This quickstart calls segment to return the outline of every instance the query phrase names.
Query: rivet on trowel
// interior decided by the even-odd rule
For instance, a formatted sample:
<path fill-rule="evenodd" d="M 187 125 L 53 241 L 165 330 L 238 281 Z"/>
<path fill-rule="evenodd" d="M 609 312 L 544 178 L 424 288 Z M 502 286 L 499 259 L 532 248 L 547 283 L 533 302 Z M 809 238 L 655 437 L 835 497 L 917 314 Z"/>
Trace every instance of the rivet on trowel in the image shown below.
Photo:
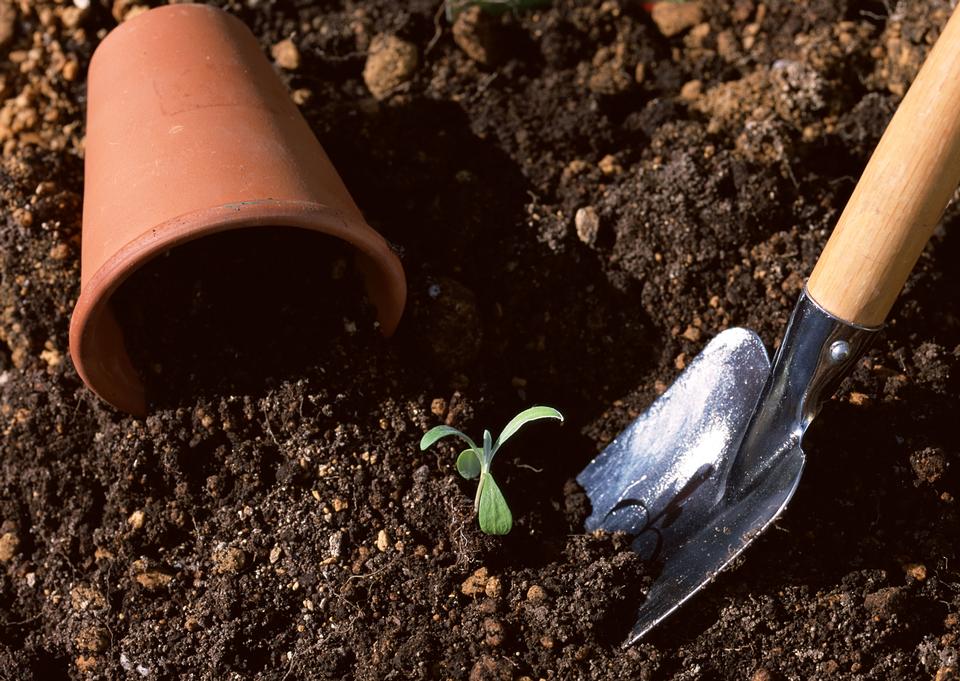
<path fill-rule="evenodd" d="M 830 345 L 829 352 L 831 360 L 835 363 L 839 363 L 845 361 L 850 355 L 851 350 L 848 342 L 841 340 L 837 340 Z"/>

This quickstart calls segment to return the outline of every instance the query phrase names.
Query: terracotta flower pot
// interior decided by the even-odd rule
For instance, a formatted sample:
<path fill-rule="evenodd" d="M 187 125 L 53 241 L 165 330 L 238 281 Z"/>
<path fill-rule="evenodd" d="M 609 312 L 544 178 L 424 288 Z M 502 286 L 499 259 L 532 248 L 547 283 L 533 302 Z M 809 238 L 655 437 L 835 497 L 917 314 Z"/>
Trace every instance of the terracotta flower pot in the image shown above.
<path fill-rule="evenodd" d="M 335 236 L 353 245 L 383 332 L 389 336 L 398 323 L 405 304 L 406 284 L 401 264 L 384 239 L 367 224 L 320 145 L 244 23 L 224 12 L 207 6 L 178 4 L 157 8 L 128 21 L 108 35 L 95 52 L 89 70 L 82 252 L 81 292 L 70 324 L 70 353 L 82 380 L 102 398 L 120 409 L 140 415 L 146 410 L 143 386 L 125 348 L 124 337 L 111 308 L 111 296 L 131 273 L 169 248 L 212 233 L 251 226 L 299 227 Z"/>

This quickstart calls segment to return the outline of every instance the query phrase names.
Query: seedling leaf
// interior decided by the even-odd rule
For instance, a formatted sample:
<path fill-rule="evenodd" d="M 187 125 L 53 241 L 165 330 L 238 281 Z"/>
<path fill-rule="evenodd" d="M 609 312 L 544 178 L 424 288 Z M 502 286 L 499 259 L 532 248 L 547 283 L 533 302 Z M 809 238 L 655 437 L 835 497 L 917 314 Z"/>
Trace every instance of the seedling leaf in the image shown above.
<path fill-rule="evenodd" d="M 469 448 L 462 450 L 456 461 L 456 467 L 460 475 L 466 479 L 478 479 L 474 502 L 474 507 L 482 532 L 494 535 L 505 535 L 512 529 L 513 521 L 512 514 L 501 491 L 490 473 L 490 469 L 494 455 L 500 446 L 527 422 L 548 418 L 556 419 L 562 422 L 564 417 L 555 409 L 543 406 L 536 406 L 521 412 L 509 422 L 495 442 L 489 429 L 483 431 L 482 447 L 478 447 L 475 442 L 456 428 L 444 425 L 435 427 L 423 435 L 420 442 L 420 449 L 425 450 L 444 437 L 455 436 L 468 444 Z"/>
<path fill-rule="evenodd" d="M 524 425 L 529 422 L 541 419 L 549 418 L 553 418 L 563 422 L 563 416 L 559 411 L 550 407 L 542 406 L 535 406 L 525 410 L 514 417 L 504 428 L 493 447 L 492 452 L 495 453 L 503 443 L 513 435 Z"/>
<path fill-rule="evenodd" d="M 501 492 L 492 475 L 486 473 L 483 478 L 479 504 L 479 524 L 482 531 L 492 535 L 505 535 L 511 531 L 513 521 L 511 512 Z"/>
<path fill-rule="evenodd" d="M 477 478 L 480 474 L 481 470 L 481 465 L 479 457 L 474 449 L 465 449 L 459 456 L 456 462 L 456 466 L 459 474 L 464 478 L 469 480 Z"/>
<path fill-rule="evenodd" d="M 473 440 L 457 429 L 449 426 L 441 425 L 433 428 L 423 435 L 419 445 L 422 452 L 442 438 L 452 435 L 457 437 L 464 441 L 473 449 L 479 449 L 476 445 Z"/>

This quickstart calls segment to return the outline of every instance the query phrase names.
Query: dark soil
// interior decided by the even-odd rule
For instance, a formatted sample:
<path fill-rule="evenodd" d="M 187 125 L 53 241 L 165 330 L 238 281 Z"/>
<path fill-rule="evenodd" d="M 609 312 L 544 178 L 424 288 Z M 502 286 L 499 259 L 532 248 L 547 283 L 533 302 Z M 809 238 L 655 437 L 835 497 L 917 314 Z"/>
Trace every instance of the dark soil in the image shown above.
<path fill-rule="evenodd" d="M 79 286 L 84 74 L 97 40 L 140 6 L 126 0 L 94 0 L 86 11 L 60 2 L 0 0 L 0 142 L 5 146 L 0 181 L 0 678 L 721 679 L 956 679 L 960 629 L 960 442 L 953 421 L 960 408 L 960 209 L 949 208 L 880 339 L 818 418 L 805 443 L 810 458 L 800 489 L 783 518 L 703 594 L 636 646 L 619 646 L 656 567 L 642 564 L 620 537 L 583 535 L 588 503 L 571 480 L 583 466 L 659 393 L 709 338 L 730 325 L 750 326 L 775 345 L 797 295 L 873 147 L 949 12 L 949 2 L 702 2 L 700 21 L 667 38 L 640 2 L 556 0 L 550 8 L 494 18 L 469 13 L 454 32 L 431 1 L 220 2 L 250 25 L 266 50 L 291 36 L 300 56 L 282 75 L 369 221 L 401 250 L 412 298 L 396 338 L 379 338 L 344 254 L 300 245 L 286 267 L 283 243 L 252 245 L 278 254 L 262 277 L 283 295 L 283 305 L 267 309 L 264 289 L 236 280 L 264 315 L 241 329 L 225 277 L 238 277 L 249 242 L 230 245 L 234 259 L 208 260 L 201 245 L 171 255 L 128 284 L 125 312 L 132 348 L 151 384 L 151 415 L 141 421 L 107 408 L 82 386 L 67 356 L 67 327 Z M 504 449 L 494 466 L 518 523 L 504 539 L 481 535 L 472 516 L 470 485 L 455 475 L 453 446 L 418 451 L 421 433 L 442 422 L 479 434 L 533 402 L 559 407 L 567 423 L 530 426 Z M 416 70 L 377 101 L 362 76 L 371 39 L 393 33 L 420 52 Z"/>
<path fill-rule="evenodd" d="M 352 266 L 352 254 L 346 243 L 301 229 L 272 227 L 233 231 L 184 244 L 137 271 L 115 294 L 114 305 L 121 327 L 128 330 L 126 340 L 145 383 L 148 401 L 155 410 L 192 402 L 198 396 L 211 396 L 236 392 L 263 391 L 269 385 L 304 374 L 318 364 L 336 364 L 345 360 L 344 355 L 363 355 L 370 348 L 349 342 L 359 334 L 359 323 L 373 332 L 375 314 L 365 298 L 361 279 Z"/>

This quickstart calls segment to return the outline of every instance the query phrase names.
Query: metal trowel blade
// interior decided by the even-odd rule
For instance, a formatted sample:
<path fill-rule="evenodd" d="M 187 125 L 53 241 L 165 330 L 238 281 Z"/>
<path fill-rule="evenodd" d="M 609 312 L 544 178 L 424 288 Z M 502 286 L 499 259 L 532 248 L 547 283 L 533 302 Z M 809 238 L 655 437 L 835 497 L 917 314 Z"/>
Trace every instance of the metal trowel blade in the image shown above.
<path fill-rule="evenodd" d="M 799 446 L 773 474 L 766 477 L 733 504 L 725 499 L 726 482 L 772 367 L 763 343 L 754 332 L 735 327 L 716 336 L 678 377 L 672 386 L 608 445 L 577 477 L 592 502 L 592 513 L 586 521 L 587 530 L 623 531 L 634 537 L 632 548 L 649 560 L 662 563 L 664 568 L 638 612 L 638 619 L 626 643 L 635 641 L 703 587 L 777 516 L 794 491 L 804 462 Z"/>

